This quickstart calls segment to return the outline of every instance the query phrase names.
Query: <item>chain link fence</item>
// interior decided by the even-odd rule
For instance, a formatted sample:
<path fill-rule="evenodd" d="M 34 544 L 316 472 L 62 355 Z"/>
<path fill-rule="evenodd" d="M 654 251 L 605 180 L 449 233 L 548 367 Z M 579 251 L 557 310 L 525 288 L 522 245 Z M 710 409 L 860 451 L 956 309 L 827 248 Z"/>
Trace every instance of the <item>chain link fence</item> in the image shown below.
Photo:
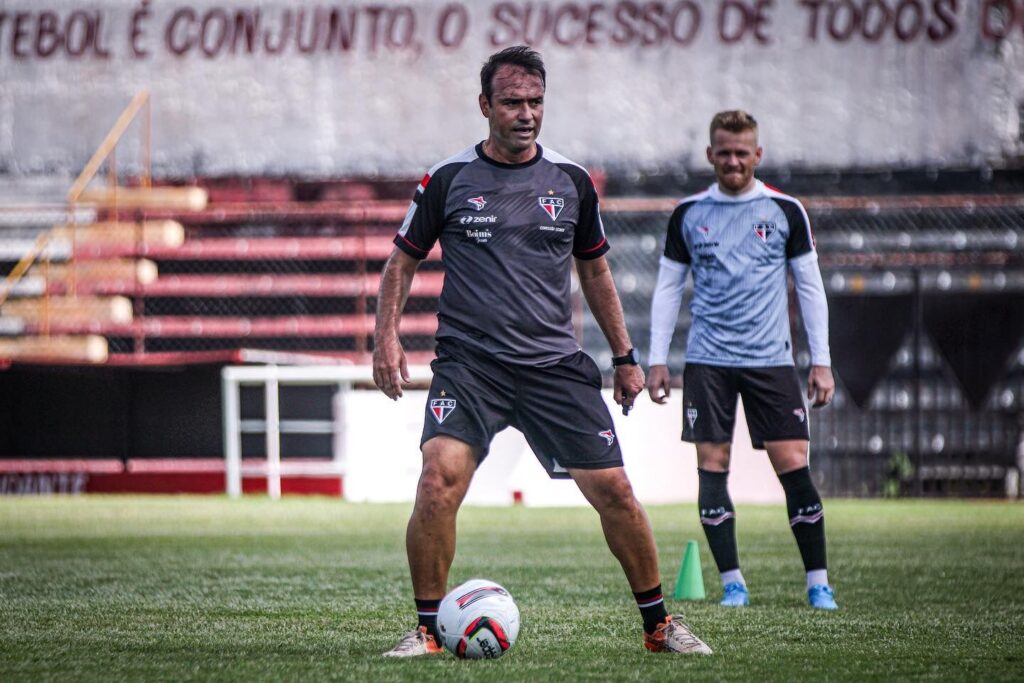
<path fill-rule="evenodd" d="M 815 470 L 827 493 L 856 495 L 954 493 L 962 495 L 1002 493 L 1018 463 L 1024 383 L 1024 200 L 1013 197 L 958 197 L 808 200 L 832 315 L 831 338 L 839 389 L 833 406 L 814 413 L 811 424 Z M 110 358 L 129 363 L 157 357 L 167 362 L 187 362 L 199 355 L 245 348 L 340 355 L 362 364 L 370 361 L 378 279 L 407 202 L 319 202 L 240 207 L 213 205 L 199 215 L 148 215 L 119 228 L 102 216 L 76 216 L 74 233 L 50 213 L 4 213 L 0 253 L 4 273 L 10 272 L 27 247 L 55 223 L 59 226 L 35 264 L 10 292 L 0 312 L 0 331 L 7 342 L 41 334 L 56 338 L 93 334 L 106 342 Z M 612 248 L 609 257 L 632 339 L 646 360 L 652 295 L 673 200 L 613 199 L 604 202 L 603 217 Z M 428 362 L 433 355 L 436 301 L 444 278 L 437 248 L 418 273 L 403 316 L 403 340 L 412 362 Z M 576 287 L 574 296 L 581 344 L 610 375 L 610 350 Z M 685 361 L 689 290 L 680 314 L 669 359 L 670 370 L 678 377 Z M 794 325 L 797 370 L 806 374 L 809 361 L 801 327 Z"/>
<path fill-rule="evenodd" d="M 898 495 L 907 494 L 1004 495 L 1005 489 L 1017 487 L 1024 407 L 1024 203 L 1016 198 L 951 197 L 926 199 L 807 201 L 830 305 L 832 354 L 839 387 L 832 406 L 812 413 L 811 428 L 815 472 L 824 490 L 833 495 Z M 649 339 L 650 305 L 671 206 L 651 206 L 644 210 L 616 210 L 613 204 L 603 215 L 612 247 L 609 257 L 633 342 L 646 355 Z M 690 320 L 687 309 L 693 283 L 688 283 L 668 362 L 674 377 L 681 375 Z M 594 318 L 587 313 L 582 316 L 582 346 L 608 369 L 611 355 Z M 791 291 L 796 366 L 804 378 L 809 369 L 809 355 Z"/>

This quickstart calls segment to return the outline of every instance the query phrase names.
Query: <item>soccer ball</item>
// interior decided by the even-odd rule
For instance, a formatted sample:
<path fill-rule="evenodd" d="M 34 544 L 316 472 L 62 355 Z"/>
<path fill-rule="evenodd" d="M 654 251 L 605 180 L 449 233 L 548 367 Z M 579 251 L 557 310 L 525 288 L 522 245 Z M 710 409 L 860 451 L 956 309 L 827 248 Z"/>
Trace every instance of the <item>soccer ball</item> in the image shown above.
<path fill-rule="evenodd" d="M 459 658 L 472 659 L 495 658 L 500 657 L 512 647 L 518 635 L 520 624 L 520 614 L 517 606 L 509 592 L 497 583 L 483 579 L 473 579 L 455 588 L 444 597 L 440 604 L 437 619 L 437 626 L 444 646 Z"/>

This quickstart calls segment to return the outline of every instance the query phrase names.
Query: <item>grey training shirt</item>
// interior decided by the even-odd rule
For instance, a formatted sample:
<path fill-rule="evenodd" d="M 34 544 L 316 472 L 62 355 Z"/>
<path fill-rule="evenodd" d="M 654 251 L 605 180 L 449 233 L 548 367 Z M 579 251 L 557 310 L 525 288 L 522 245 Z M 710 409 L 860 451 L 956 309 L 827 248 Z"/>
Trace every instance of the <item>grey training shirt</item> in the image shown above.
<path fill-rule="evenodd" d="M 533 160 L 517 165 L 502 164 L 485 156 L 480 143 L 432 167 L 420 183 L 394 244 L 414 258 L 423 259 L 439 240 L 446 274 L 438 306 L 438 338 L 455 338 L 472 345 L 502 361 L 517 364 L 548 365 L 580 350 L 573 331 L 570 290 L 571 258 L 592 259 L 608 252 L 594 184 L 585 169 L 550 149 L 539 146 Z"/>
<path fill-rule="evenodd" d="M 799 201 L 757 180 L 749 192 L 736 197 L 723 194 L 716 184 L 706 191 L 683 199 L 669 218 L 664 259 L 691 267 L 695 289 L 691 305 L 692 322 L 687 343 L 687 362 L 729 367 L 765 367 L 793 365 L 787 287 L 787 262 L 815 252 L 808 216 Z"/>

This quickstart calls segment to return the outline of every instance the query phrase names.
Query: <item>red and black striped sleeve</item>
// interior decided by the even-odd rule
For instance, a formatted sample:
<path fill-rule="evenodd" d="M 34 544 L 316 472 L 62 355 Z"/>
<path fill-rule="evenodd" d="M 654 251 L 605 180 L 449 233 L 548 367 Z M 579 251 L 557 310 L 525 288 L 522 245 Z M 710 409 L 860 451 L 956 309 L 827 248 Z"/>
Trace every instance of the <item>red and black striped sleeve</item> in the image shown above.
<path fill-rule="evenodd" d="M 579 203 L 578 222 L 574 232 L 573 257 L 584 260 L 594 259 L 606 253 L 610 248 L 604 229 L 600 213 L 598 196 L 593 182 L 589 174 L 582 167 L 569 163 L 559 163 L 558 166 L 571 178 L 576 189 Z"/>
<path fill-rule="evenodd" d="M 395 245 L 410 256 L 419 259 L 425 258 L 442 234 L 447 218 L 446 204 L 448 192 L 452 179 L 465 164 L 461 163 L 451 163 L 433 169 L 424 176 L 417 188 L 402 225 L 394 239 Z"/>

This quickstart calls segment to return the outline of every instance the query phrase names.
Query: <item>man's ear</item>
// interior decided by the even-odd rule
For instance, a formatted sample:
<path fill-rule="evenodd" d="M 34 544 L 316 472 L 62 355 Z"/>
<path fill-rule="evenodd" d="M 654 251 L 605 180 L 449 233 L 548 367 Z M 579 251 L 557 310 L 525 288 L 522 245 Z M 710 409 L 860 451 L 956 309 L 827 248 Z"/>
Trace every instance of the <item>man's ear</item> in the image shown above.
<path fill-rule="evenodd" d="M 486 96 L 482 92 L 478 97 L 478 101 L 480 109 L 482 114 L 485 118 L 489 118 L 490 114 L 490 104 Z"/>

